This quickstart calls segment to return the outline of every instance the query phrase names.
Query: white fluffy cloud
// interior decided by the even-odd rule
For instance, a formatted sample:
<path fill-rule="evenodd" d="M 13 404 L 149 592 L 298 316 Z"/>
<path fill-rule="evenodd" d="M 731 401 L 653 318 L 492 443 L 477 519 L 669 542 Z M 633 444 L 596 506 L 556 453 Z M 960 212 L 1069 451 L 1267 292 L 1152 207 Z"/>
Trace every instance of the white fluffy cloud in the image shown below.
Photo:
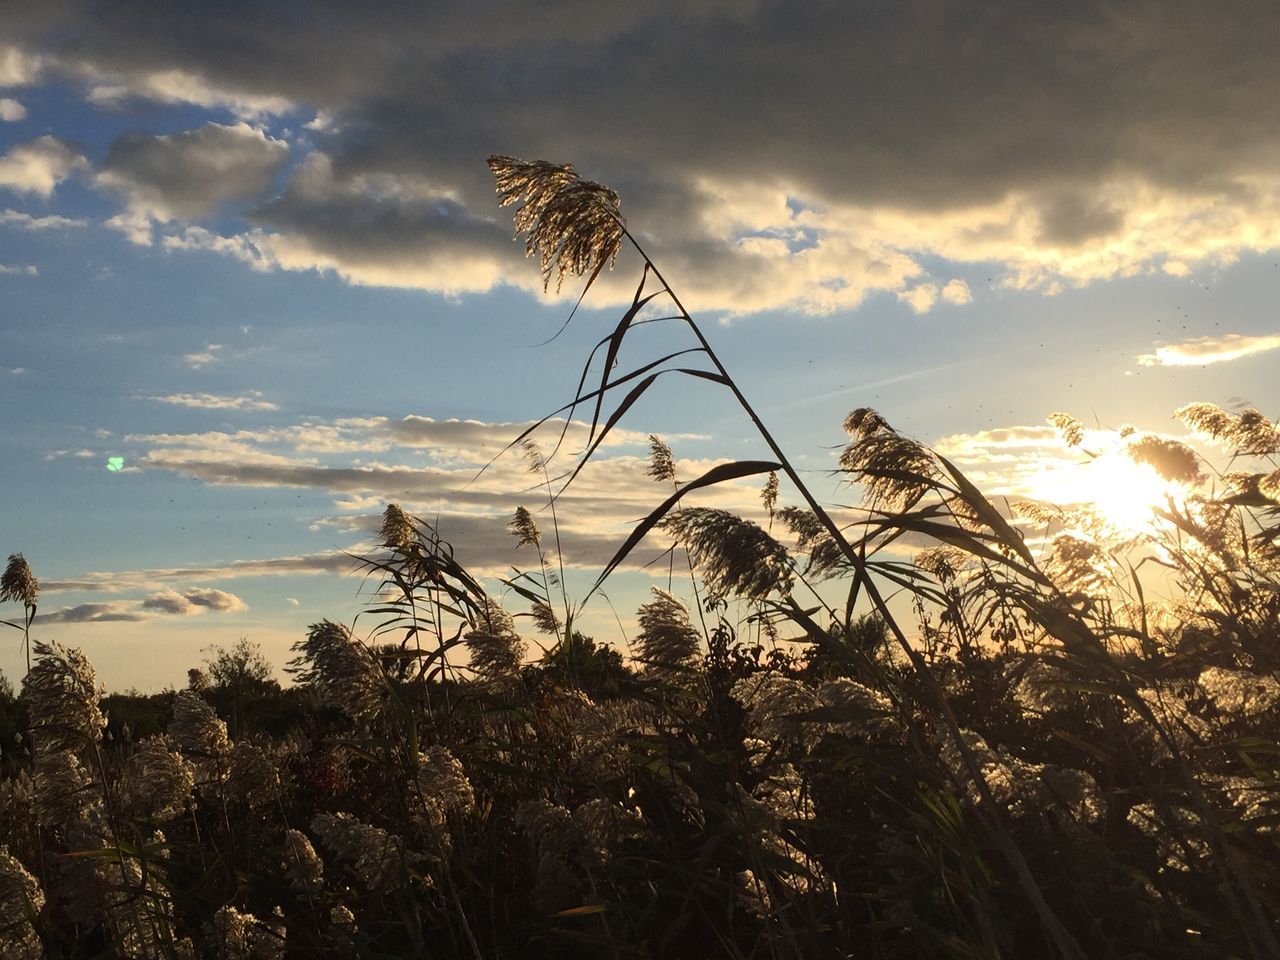
<path fill-rule="evenodd" d="M 69 177 L 74 171 L 87 165 L 83 156 L 69 145 L 56 137 L 47 135 L 13 147 L 0 158 L 0 186 L 22 193 L 31 193 L 46 198 L 51 196 L 58 185 Z"/>
<path fill-rule="evenodd" d="M 210 611 L 231 613 L 248 609 L 238 596 L 228 592 L 211 588 L 190 588 L 180 593 L 171 589 L 165 589 L 149 594 L 141 603 L 142 610 L 165 614 L 188 616 Z"/>
<path fill-rule="evenodd" d="M 25 107 L 17 100 L 10 98 L 0 98 L 0 121 L 9 122 L 17 122 L 25 119 L 27 112 Z"/>

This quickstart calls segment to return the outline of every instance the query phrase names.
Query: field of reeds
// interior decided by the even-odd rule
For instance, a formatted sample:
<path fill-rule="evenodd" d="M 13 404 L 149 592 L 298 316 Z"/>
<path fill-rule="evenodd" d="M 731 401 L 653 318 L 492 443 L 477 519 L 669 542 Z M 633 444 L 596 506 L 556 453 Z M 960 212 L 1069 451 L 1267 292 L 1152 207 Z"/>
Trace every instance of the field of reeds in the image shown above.
<path fill-rule="evenodd" d="M 81 652 L 40 638 L 37 578 L 15 553 L 0 584 L 5 616 L 32 654 L 21 688 L 0 687 L 0 956 L 7 958 L 547 957 L 796 958 L 1266 958 L 1280 956 L 1280 469 L 1280 429 L 1261 413 L 1194 404 L 1178 415 L 1231 455 L 1221 473 L 1177 441 L 1131 433 L 1126 451 L 1185 487 L 1139 535 L 1108 537 L 1090 509 L 990 501 L 951 463 L 865 408 L 850 412 L 836 469 L 860 505 L 833 511 L 817 499 L 648 257 L 631 307 L 599 346 L 566 410 L 593 423 L 588 450 L 561 472 L 551 454 L 525 447 L 546 484 L 548 507 L 645 390 L 688 375 L 720 385 L 739 403 L 774 458 L 721 464 L 699 478 L 677 476 L 672 452 L 655 436 L 650 464 L 658 502 L 601 572 L 596 592 L 649 534 L 673 545 L 661 582 L 637 612 L 631 655 L 574 627 L 587 596 L 571 597 L 558 562 L 555 510 L 518 510 L 509 527 L 531 564 L 495 590 L 467 571 L 465 550 L 393 504 L 385 508 L 380 550 L 362 560 L 373 590 L 365 611 L 326 611 L 295 644 L 291 686 L 281 689 L 251 644 L 217 652 L 184 690 L 146 697 L 105 696 Z M 612 193 L 562 167 L 494 157 L 490 166 L 547 278 L 597 274 L 632 237 Z M 691 347 L 626 370 L 615 363 L 628 330 L 647 321 L 684 325 Z M 758 477 L 764 524 L 696 503 L 699 489 Z M 1063 414 L 1054 418 L 1068 443 L 1082 444 L 1083 425 Z"/>

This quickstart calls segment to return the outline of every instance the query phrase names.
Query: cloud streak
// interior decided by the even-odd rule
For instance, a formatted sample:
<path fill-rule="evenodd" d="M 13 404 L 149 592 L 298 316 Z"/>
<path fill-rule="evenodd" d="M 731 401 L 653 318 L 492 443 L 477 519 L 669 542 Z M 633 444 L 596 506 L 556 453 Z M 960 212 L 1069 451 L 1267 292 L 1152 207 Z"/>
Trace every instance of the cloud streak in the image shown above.
<path fill-rule="evenodd" d="M 1158 346 L 1153 353 L 1143 354 L 1137 357 L 1138 364 L 1145 366 L 1201 366 L 1238 360 L 1280 348 L 1280 334 L 1249 336 L 1237 334 L 1229 334 L 1223 336 L 1194 338 L 1177 344 Z"/>
<path fill-rule="evenodd" d="M 261 399 L 262 393 L 253 390 L 249 395 L 229 396 L 200 393 L 186 393 L 151 396 L 146 398 L 152 401 L 172 405 L 200 409 L 250 411 L 267 411 L 277 409 L 277 404 Z"/>

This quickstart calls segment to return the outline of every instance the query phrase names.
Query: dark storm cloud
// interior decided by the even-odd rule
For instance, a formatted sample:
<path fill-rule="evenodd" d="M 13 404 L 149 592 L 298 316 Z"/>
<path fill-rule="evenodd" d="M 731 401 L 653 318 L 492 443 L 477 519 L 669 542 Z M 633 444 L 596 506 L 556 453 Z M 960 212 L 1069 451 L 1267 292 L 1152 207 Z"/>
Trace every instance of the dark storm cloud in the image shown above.
<path fill-rule="evenodd" d="M 114 142 L 98 175 L 99 182 L 124 194 L 135 211 L 161 219 L 198 218 L 211 214 L 224 202 L 263 194 L 288 158 L 288 146 L 243 123 L 232 125 L 208 123 L 196 129 L 170 135 L 128 134 Z"/>
<path fill-rule="evenodd" d="M 322 115 L 304 139 L 318 151 L 280 198 L 256 210 L 264 258 L 287 269 L 332 268 L 354 281 L 465 290 L 487 288 L 513 264 L 505 218 L 496 218 L 483 158 L 494 151 L 569 161 L 619 189 L 632 222 L 665 238 L 654 250 L 689 276 L 716 275 L 705 299 L 733 308 L 763 300 L 825 310 L 857 303 L 865 289 L 902 289 L 921 269 L 893 249 L 928 250 L 954 260 L 1003 259 L 1024 286 L 1054 271 L 1081 282 L 1164 257 L 1224 255 L 1258 241 L 1244 220 L 1275 214 L 1280 114 L 1268 107 L 1280 94 L 1280 7 L 1268 0 L 1084 2 L 756 2 L 604 4 L 572 0 L 528 6 L 491 0 L 445 3 L 165 4 L 130 17 L 114 4 L 12 0 L 0 14 L 0 33 L 87 86 L 241 109 L 286 102 Z M 1182 241 L 1176 224 L 1140 243 L 1123 237 L 1124 225 L 1156 197 L 1176 199 L 1183 220 L 1197 219 L 1196 203 L 1227 203 L 1212 232 Z M 941 225 L 928 218 L 1011 199 L 1017 206 L 968 223 Z M 1267 203 L 1243 202 L 1241 190 L 1264 180 Z M 782 191 L 769 211 L 747 201 L 772 187 Z M 896 215 L 870 225 L 849 214 L 850 209 Z M 783 208 L 788 194 L 804 198 L 809 217 Z M 1081 260 L 1056 255 L 1063 249 L 1111 252 Z M 1125 204 L 1093 197 L 1103 187 L 1120 190 Z M 725 186 L 744 185 L 744 195 L 723 196 Z"/>
<path fill-rule="evenodd" d="M 1173 183 L 1201 182 L 1221 174 L 1224 158 L 1248 163 L 1274 142 L 1280 121 L 1258 107 L 1280 93 L 1273 43 L 1280 26 L 1280 9 L 1265 0 L 1240 0 L 1212 6 L 1180 1 L 1027 5 L 1013 2 L 602 4 L 574 0 L 537 6 L 498 2 L 317 4 L 164 4 L 132 18 L 113 5 L 16 0 L 0 18 L 11 39 L 127 76 L 176 69 L 194 72 L 223 88 L 284 98 L 361 118 L 341 152 L 353 165 L 420 173 L 441 163 L 463 167 L 500 148 L 609 163 L 616 179 L 627 162 L 760 177 L 777 173 L 821 187 L 824 194 L 917 203 L 955 202 L 993 195 L 1019 182 L 1096 176 L 1118 162 L 1144 166 Z"/>

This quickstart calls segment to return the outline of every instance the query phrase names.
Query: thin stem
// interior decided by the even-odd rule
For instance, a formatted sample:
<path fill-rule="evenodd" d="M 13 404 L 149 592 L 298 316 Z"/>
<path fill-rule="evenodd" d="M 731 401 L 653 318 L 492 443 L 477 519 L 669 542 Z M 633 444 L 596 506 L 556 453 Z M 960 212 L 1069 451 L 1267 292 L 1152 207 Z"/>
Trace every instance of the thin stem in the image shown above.
<path fill-rule="evenodd" d="M 960 727 L 945 693 L 918 651 L 911 645 L 867 571 L 866 562 L 848 542 L 837 525 L 799 476 L 794 467 L 729 373 L 675 292 L 632 234 L 623 226 L 623 232 L 667 293 L 728 388 L 797 489 L 854 568 L 856 576 L 863 584 L 874 608 L 885 622 L 940 709 L 968 773 L 978 788 L 983 808 L 989 811 L 997 843 L 1062 956 L 1083 959 L 1085 955 L 1080 945 L 1059 919 L 1045 899 L 1017 845 L 1000 823 L 998 805 L 974 756 L 960 732 Z"/>

